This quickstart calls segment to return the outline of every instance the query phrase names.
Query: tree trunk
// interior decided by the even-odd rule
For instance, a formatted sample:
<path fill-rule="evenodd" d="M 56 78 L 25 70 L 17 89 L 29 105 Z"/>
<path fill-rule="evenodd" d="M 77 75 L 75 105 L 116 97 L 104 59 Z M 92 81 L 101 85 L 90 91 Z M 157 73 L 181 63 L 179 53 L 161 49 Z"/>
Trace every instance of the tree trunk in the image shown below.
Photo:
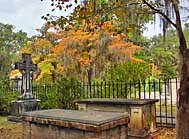
<path fill-rule="evenodd" d="M 180 87 L 178 92 L 177 113 L 177 124 L 176 122 L 177 130 L 177 139 L 189 139 L 189 51 L 187 48 L 187 46 L 184 34 L 182 29 L 181 22 L 180 14 L 179 10 L 178 5 L 179 4 L 177 0 L 172 0 L 172 3 L 174 8 L 176 19 L 176 29 L 178 34 L 180 46 L 179 45 L 179 50 L 181 58 L 180 59 L 181 64 L 180 79 Z"/>
<path fill-rule="evenodd" d="M 176 122 L 177 128 L 177 139 L 189 139 L 189 57 L 183 57 L 182 60 L 183 64 L 182 62 L 181 76 L 180 83 L 180 88 L 178 92 L 177 112 L 177 124 Z"/>
<path fill-rule="evenodd" d="M 181 66 L 180 75 L 180 87 L 178 92 L 178 96 L 177 101 L 178 99 L 177 106 L 177 121 L 176 125 L 177 133 L 177 139 L 189 139 L 189 50 L 187 47 L 186 41 L 182 28 L 180 15 L 179 8 L 179 1 L 177 0 L 173 0 L 169 1 L 171 2 L 175 13 L 176 19 L 176 24 L 171 21 L 167 15 L 163 13 L 158 9 L 157 9 L 152 5 L 145 0 L 142 1 L 148 6 L 154 11 L 155 11 L 161 15 L 170 23 L 176 28 L 178 35 L 180 46 L 179 45 L 179 50 L 181 58 L 180 61 L 181 63 L 180 68 Z"/>
<path fill-rule="evenodd" d="M 88 83 L 90 83 L 92 79 L 92 69 L 91 66 L 87 72 L 88 76 Z"/>

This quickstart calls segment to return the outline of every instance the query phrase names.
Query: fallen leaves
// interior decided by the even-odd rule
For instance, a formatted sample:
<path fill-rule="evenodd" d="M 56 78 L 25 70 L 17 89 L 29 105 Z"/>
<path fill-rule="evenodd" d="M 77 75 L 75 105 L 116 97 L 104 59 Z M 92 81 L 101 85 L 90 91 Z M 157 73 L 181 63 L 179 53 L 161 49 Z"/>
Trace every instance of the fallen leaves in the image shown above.
<path fill-rule="evenodd" d="M 8 123 L 0 125 L 0 139 L 22 139 L 22 130 L 23 132 L 22 124 L 20 123 Z"/>
<path fill-rule="evenodd" d="M 175 129 L 170 129 L 172 128 L 168 129 L 166 128 L 163 128 L 159 129 L 158 133 L 159 131 L 159 135 L 154 138 L 155 139 L 176 139 L 176 133 Z"/>

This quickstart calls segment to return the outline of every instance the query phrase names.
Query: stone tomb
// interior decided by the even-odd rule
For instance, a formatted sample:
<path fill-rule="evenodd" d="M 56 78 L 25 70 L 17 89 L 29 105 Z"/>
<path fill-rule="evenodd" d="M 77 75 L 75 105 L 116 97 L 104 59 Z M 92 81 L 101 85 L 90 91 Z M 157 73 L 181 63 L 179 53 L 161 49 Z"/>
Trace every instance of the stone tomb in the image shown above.
<path fill-rule="evenodd" d="M 88 99 L 78 100 L 76 102 L 78 105 L 80 111 L 97 111 L 110 112 L 123 113 L 128 114 L 130 119 L 129 128 L 128 134 L 129 138 L 133 138 L 136 139 L 141 138 L 147 139 L 145 138 L 150 138 L 151 134 L 158 130 L 156 129 L 155 110 L 155 102 L 159 101 L 157 100 L 143 100 L 135 99 L 137 100 L 129 99 L 101 99 L 96 98 L 92 99 Z"/>
<path fill-rule="evenodd" d="M 100 112 L 85 112 L 69 110 L 57 109 L 53 109 L 49 110 L 45 110 L 29 112 L 24 113 L 22 117 L 24 126 L 24 139 L 127 139 L 127 132 L 129 119 L 127 115 L 122 113 Z"/>

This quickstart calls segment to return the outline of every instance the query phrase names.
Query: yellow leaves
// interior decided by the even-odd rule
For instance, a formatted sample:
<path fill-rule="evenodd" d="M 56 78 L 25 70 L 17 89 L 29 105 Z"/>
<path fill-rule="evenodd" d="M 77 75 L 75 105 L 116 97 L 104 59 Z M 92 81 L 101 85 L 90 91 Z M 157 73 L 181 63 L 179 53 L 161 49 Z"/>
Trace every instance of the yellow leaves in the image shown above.
<path fill-rule="evenodd" d="M 37 78 L 36 80 L 37 82 L 42 81 L 43 77 L 41 73 Z"/>
<path fill-rule="evenodd" d="M 55 54 L 59 55 L 64 52 L 65 46 L 66 45 L 65 41 L 61 41 L 60 43 L 52 48 L 52 50 Z"/>
<path fill-rule="evenodd" d="M 85 66 L 89 66 L 91 61 L 89 57 L 89 55 L 86 51 L 82 53 L 79 59 L 79 62 L 82 64 L 80 65 L 87 67 Z"/>
<path fill-rule="evenodd" d="M 32 60 L 34 63 L 35 64 L 39 63 L 41 60 L 41 55 L 37 55 L 33 57 Z"/>
<path fill-rule="evenodd" d="M 10 70 L 9 76 L 11 77 L 21 74 L 19 70 L 12 70 L 11 72 Z"/>
<path fill-rule="evenodd" d="M 96 49 L 92 49 L 89 51 L 89 55 L 92 57 L 95 57 L 97 53 L 97 50 Z"/>
<path fill-rule="evenodd" d="M 25 47 L 21 49 L 21 53 L 29 53 L 33 55 L 43 54 L 47 54 L 51 52 L 51 49 L 53 45 L 52 46 L 51 42 L 46 39 L 34 38 L 36 39 L 32 42 L 28 42 L 28 43 Z"/>
<path fill-rule="evenodd" d="M 89 57 L 81 57 L 79 60 L 80 63 L 84 66 L 89 66 L 91 61 L 90 61 Z"/>
<path fill-rule="evenodd" d="M 86 46 L 89 47 L 93 46 L 93 43 L 90 43 Z"/>
<path fill-rule="evenodd" d="M 70 71 L 74 71 L 75 69 L 75 65 L 73 64 L 71 64 L 67 66 L 68 73 Z"/>
<path fill-rule="evenodd" d="M 113 23 L 112 25 L 112 21 L 108 21 L 104 22 L 101 28 L 102 30 L 110 32 L 113 32 L 114 28 Z"/>
<path fill-rule="evenodd" d="M 41 81 L 45 81 L 48 80 L 46 81 L 51 80 L 52 76 L 51 75 L 52 73 L 48 70 L 43 70 L 37 78 L 36 81 L 39 81 L 37 82 Z"/>
<path fill-rule="evenodd" d="M 98 39 L 99 38 L 99 34 L 95 33 L 91 34 L 90 33 L 89 40 L 90 41 L 94 41 Z"/>
<path fill-rule="evenodd" d="M 130 60 L 134 62 L 145 63 L 147 63 L 145 61 L 137 58 L 131 57 Z"/>
<path fill-rule="evenodd" d="M 55 70 L 53 65 L 47 60 L 45 60 L 41 62 L 38 64 L 38 67 L 40 70 L 41 71 L 39 77 L 38 75 L 37 81 L 45 80 L 48 79 L 48 80 L 52 78 L 52 76 L 51 76 L 53 71 Z"/>
<path fill-rule="evenodd" d="M 33 42 L 28 41 L 25 47 L 21 48 L 20 52 L 23 53 L 30 53 L 31 55 L 32 51 L 32 48 Z"/>
<path fill-rule="evenodd" d="M 63 67 L 61 63 L 58 63 L 57 66 L 57 72 L 60 73 L 64 73 L 65 68 Z"/>
<path fill-rule="evenodd" d="M 72 56 L 76 56 L 77 52 L 77 49 L 76 48 L 72 48 L 68 50 L 68 53 L 72 55 Z"/>
<path fill-rule="evenodd" d="M 38 64 L 38 68 L 41 70 L 47 71 L 51 71 L 55 69 L 54 68 L 52 64 L 47 60 L 46 60 L 42 61 L 42 62 Z"/>
<path fill-rule="evenodd" d="M 131 47 L 134 49 L 140 49 L 141 47 L 133 44 L 132 42 L 126 42 L 126 46 Z"/>
<path fill-rule="evenodd" d="M 127 28 L 128 32 L 133 32 L 135 30 L 136 26 L 135 24 L 129 24 L 129 26 Z"/>
<path fill-rule="evenodd" d="M 36 47 L 43 48 L 51 48 L 52 46 L 51 42 L 46 39 L 38 39 L 37 41 L 36 39 L 35 45 Z"/>
<path fill-rule="evenodd" d="M 54 54 L 48 54 L 46 58 L 46 59 L 49 63 L 53 63 L 56 62 L 56 55 Z"/>

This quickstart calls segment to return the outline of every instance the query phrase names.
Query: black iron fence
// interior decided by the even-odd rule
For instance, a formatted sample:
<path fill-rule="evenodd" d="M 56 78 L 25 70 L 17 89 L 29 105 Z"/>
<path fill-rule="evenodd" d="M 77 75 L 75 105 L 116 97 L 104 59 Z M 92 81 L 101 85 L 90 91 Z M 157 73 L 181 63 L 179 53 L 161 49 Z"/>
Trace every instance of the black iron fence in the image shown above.
<path fill-rule="evenodd" d="M 114 98 L 137 99 L 157 99 L 160 101 L 156 103 L 155 112 L 156 110 L 156 122 L 158 127 L 167 127 L 174 128 L 176 123 L 176 111 L 177 91 L 179 87 L 179 79 L 170 79 L 168 80 L 152 80 L 127 82 L 127 81 L 123 82 L 115 81 L 105 81 L 86 83 L 77 83 L 69 85 L 49 85 L 33 84 L 32 88 L 32 92 L 35 98 L 40 99 L 41 101 L 42 108 L 58 108 L 77 109 L 77 107 L 74 103 L 74 100 L 78 99 L 89 98 Z M 13 91 L 20 89 L 14 87 Z"/>

